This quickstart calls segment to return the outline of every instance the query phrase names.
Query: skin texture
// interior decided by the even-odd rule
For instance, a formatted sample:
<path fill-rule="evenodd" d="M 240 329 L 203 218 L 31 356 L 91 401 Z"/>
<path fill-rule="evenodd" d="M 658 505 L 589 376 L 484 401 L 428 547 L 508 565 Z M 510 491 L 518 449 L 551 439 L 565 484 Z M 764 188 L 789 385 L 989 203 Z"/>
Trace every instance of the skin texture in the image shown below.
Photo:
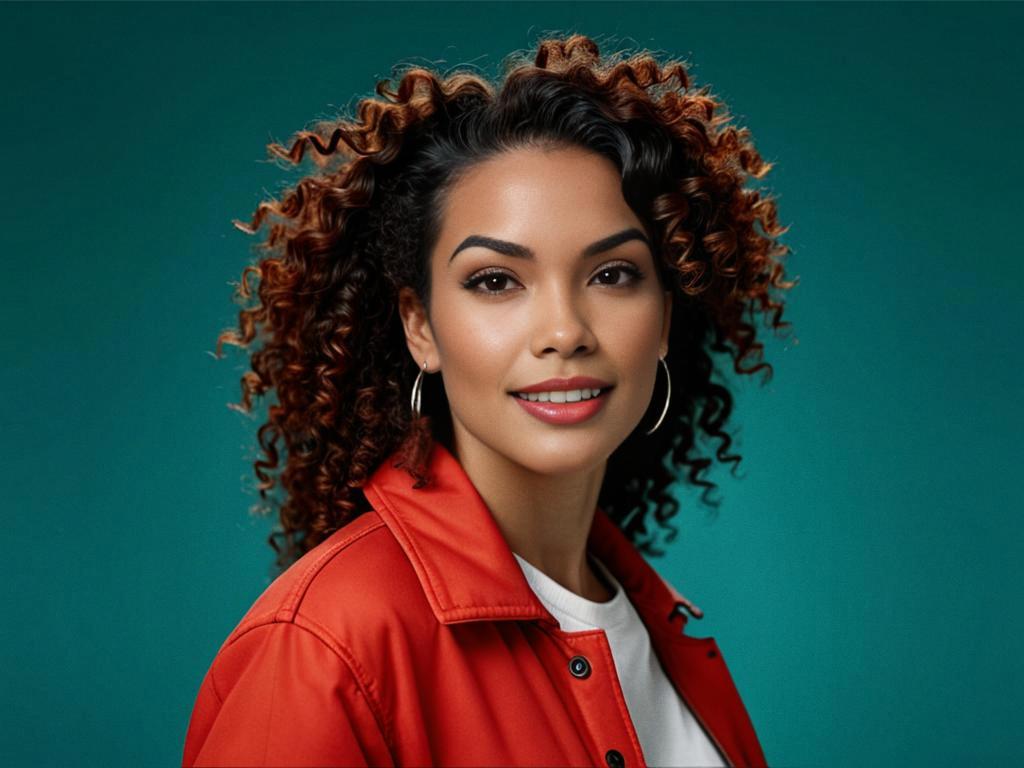
<path fill-rule="evenodd" d="M 445 202 L 439 240 L 431 256 L 432 301 L 430 317 L 411 289 L 401 291 L 400 310 L 408 348 L 420 368 L 427 361 L 427 374 L 440 370 L 452 414 L 455 454 L 495 518 L 512 550 L 572 591 L 597 602 L 612 596 L 587 560 L 585 546 L 609 456 L 638 425 L 651 404 L 660 357 L 667 354 L 672 292 L 661 290 L 651 249 L 640 239 L 629 240 L 597 255 L 581 256 L 588 245 L 633 226 L 645 234 L 645 226 L 622 198 L 620 172 L 609 160 L 585 148 L 516 149 L 476 165 L 453 186 Z M 549 378 L 589 374 L 614 385 L 602 410 L 589 420 L 573 425 L 550 425 L 525 412 L 509 393 Z M 481 235 L 521 244 L 536 254 L 532 260 L 509 256 L 482 246 L 471 246 L 450 257 L 469 235 Z M 467 289 L 462 284 L 485 270 L 502 272 Z M 613 266 L 633 266 L 643 274 L 640 278 Z"/>

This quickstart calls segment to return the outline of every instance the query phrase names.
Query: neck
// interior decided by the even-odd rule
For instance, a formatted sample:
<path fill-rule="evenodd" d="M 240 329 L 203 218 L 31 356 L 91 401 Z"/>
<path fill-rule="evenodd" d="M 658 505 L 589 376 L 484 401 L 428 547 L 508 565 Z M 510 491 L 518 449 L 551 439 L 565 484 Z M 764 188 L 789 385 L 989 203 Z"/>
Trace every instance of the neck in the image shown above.
<path fill-rule="evenodd" d="M 546 475 L 535 472 L 474 441 L 459 441 L 456 435 L 453 452 L 493 516 L 511 550 L 566 588 L 588 599 L 601 602 L 611 599 L 612 591 L 597 575 L 587 558 L 586 546 L 607 462 L 569 475 Z"/>

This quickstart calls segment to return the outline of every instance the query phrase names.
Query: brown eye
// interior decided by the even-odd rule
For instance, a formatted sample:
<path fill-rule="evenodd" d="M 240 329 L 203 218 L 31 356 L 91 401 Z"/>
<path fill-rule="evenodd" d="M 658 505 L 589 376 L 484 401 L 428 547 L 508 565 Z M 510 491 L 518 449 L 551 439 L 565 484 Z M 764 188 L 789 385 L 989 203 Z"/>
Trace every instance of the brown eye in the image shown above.
<path fill-rule="evenodd" d="M 463 282 L 462 286 L 468 290 L 479 293 L 494 295 L 499 295 L 507 292 L 504 288 L 513 278 L 505 272 L 499 271 L 489 271 L 474 276 Z M 484 285 L 484 290 L 478 290 L 476 286 Z"/>
<path fill-rule="evenodd" d="M 488 270 L 475 275 L 462 282 L 462 287 L 473 292 L 494 296 L 499 296 L 509 292 L 508 284 L 517 282 L 512 276 L 501 270 Z M 643 278 L 643 273 L 633 265 L 624 263 L 607 266 L 598 271 L 594 279 L 598 280 L 600 285 L 605 285 L 611 287 L 624 287 L 634 284 Z M 627 280 L 620 279 L 623 274 L 628 276 Z M 477 287 L 483 285 L 482 289 Z"/>
<path fill-rule="evenodd" d="M 609 275 L 613 276 L 610 281 L 601 281 L 600 284 L 612 286 L 632 284 L 642 278 L 642 273 L 633 266 L 624 264 L 618 264 L 602 268 L 597 274 L 596 279 L 604 278 Z M 629 276 L 628 280 L 624 282 L 620 282 L 618 278 L 621 274 L 625 274 Z"/>
<path fill-rule="evenodd" d="M 493 289 L 495 290 L 499 290 L 504 287 L 509 279 L 507 275 L 490 275 L 484 277 L 482 283 L 489 291 Z"/>

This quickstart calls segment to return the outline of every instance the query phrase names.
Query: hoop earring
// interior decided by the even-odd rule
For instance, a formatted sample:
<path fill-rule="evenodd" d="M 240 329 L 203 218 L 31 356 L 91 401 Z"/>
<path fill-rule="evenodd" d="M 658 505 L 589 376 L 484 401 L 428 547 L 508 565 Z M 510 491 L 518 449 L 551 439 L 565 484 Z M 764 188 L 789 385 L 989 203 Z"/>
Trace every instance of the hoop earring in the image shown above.
<path fill-rule="evenodd" d="M 427 361 L 424 359 L 423 367 L 418 373 L 413 385 L 411 399 L 411 407 L 413 420 L 421 417 L 421 397 L 423 376 L 427 366 Z"/>
<path fill-rule="evenodd" d="M 645 432 L 646 436 L 652 434 L 661 424 L 667 412 L 671 396 L 671 379 L 670 372 L 664 357 L 659 357 L 659 361 L 665 370 L 667 379 L 667 394 L 664 406 L 657 422 L 651 429 Z"/>

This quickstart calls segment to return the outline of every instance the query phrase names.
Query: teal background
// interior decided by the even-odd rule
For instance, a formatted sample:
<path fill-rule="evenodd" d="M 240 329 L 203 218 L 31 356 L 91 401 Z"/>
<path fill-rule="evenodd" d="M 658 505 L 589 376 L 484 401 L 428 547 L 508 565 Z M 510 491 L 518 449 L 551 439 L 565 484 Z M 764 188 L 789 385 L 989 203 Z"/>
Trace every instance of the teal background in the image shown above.
<path fill-rule="evenodd" d="M 768 386 L 742 380 L 732 426 L 743 461 L 738 478 L 718 468 L 720 515 L 713 522 L 688 490 L 672 555 L 654 565 L 707 612 L 690 631 L 717 637 L 773 766 L 1010 764 L 1020 762 L 1021 654 L 1021 294 L 1024 272 L 1019 232 L 1024 8 L 1019 4 L 615 3 L 582 4 L 5 4 L 1 7 L 3 185 L 0 419 L 5 540 L 11 560 L 4 583 L 2 762 L 7 765 L 171 765 L 177 763 L 197 686 L 220 643 L 269 581 L 268 521 L 249 516 L 257 421 L 230 411 L 246 359 L 233 348 L 222 362 L 210 356 L 218 332 L 236 319 L 230 297 L 252 240 L 230 226 L 292 178 L 266 160 L 265 144 L 358 101 L 399 61 L 447 67 L 469 62 L 491 76 L 504 53 L 533 46 L 543 31 L 578 31 L 606 40 L 603 49 L 642 47 L 687 60 L 697 84 L 710 84 L 776 167 L 762 185 L 778 197 L 782 223 L 790 224 L 788 276 L 801 279 L 785 310 L 796 337 L 764 340 L 776 373 Z"/>

